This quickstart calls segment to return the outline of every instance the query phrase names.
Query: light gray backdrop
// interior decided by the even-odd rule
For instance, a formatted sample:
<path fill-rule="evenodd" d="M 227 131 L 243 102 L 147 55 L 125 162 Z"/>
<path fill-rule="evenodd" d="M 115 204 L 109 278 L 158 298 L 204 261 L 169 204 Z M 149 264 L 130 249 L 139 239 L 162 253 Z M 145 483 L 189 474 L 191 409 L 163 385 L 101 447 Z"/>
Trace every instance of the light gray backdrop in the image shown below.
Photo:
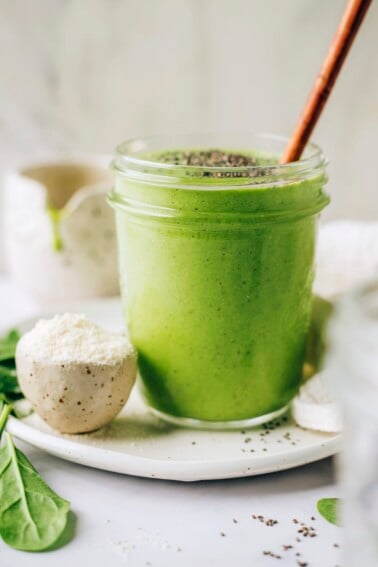
<path fill-rule="evenodd" d="M 116 143 L 127 137 L 160 133 L 223 129 L 260 130 L 289 134 L 295 122 L 345 5 L 343 0 L 5 0 L 0 1 L 0 170 L 22 159 L 36 158 L 57 151 L 111 152 Z M 374 2 L 315 136 L 315 140 L 323 146 L 331 162 L 329 188 L 333 198 L 326 217 L 375 218 L 378 212 L 377 166 L 378 158 L 378 5 Z"/>

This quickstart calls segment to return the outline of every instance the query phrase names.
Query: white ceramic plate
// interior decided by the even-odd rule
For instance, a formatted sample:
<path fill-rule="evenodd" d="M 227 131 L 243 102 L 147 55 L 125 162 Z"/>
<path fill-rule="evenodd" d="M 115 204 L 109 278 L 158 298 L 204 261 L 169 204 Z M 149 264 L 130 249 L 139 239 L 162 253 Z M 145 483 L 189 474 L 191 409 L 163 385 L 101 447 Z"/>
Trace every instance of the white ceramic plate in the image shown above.
<path fill-rule="evenodd" d="M 144 477 L 186 481 L 232 478 L 269 473 L 292 468 L 319 460 L 334 454 L 340 449 L 340 435 L 319 433 L 301 429 L 288 418 L 280 418 L 271 424 L 249 430 L 233 431 L 202 431 L 178 428 L 162 421 L 150 413 L 135 391 L 121 414 L 108 426 L 97 432 L 81 435 L 60 435 L 48 427 L 39 417 L 34 414 L 22 420 L 11 418 L 8 422 L 8 429 L 14 436 L 61 458 L 88 466 L 119 473 Z M 82 312 L 106 328 L 117 331 L 122 329 L 122 313 L 119 300 L 103 300 L 77 306 L 66 306 L 65 310 Z M 24 332 L 36 322 L 32 319 L 15 325 Z"/>

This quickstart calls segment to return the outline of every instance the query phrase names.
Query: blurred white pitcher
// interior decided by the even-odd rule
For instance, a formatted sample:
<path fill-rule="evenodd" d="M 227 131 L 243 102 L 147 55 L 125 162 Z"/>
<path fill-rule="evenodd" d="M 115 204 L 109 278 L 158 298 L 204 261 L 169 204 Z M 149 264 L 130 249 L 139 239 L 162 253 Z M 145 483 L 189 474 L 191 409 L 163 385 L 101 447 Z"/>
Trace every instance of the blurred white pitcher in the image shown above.
<path fill-rule="evenodd" d="M 339 460 L 340 468 L 340 478 L 344 495 L 344 502 L 341 510 L 344 527 L 344 538 L 345 542 L 344 561 L 345 567 L 373 567 L 378 565 L 378 280 L 343 296 L 336 308 L 336 313 L 330 324 L 330 352 L 328 356 L 328 372 L 334 383 L 335 394 L 339 399 L 343 408 L 344 432 L 343 440 L 344 448 Z"/>
<path fill-rule="evenodd" d="M 5 175 L 4 186 L 4 201 L 5 251 L 8 270 L 15 282 L 29 292 L 41 304 L 49 304 L 118 294 L 118 279 L 115 232 L 113 213 L 106 201 L 106 195 L 112 183 L 112 176 L 108 169 L 109 159 L 99 157 L 76 160 L 54 161 L 29 165 Z"/>

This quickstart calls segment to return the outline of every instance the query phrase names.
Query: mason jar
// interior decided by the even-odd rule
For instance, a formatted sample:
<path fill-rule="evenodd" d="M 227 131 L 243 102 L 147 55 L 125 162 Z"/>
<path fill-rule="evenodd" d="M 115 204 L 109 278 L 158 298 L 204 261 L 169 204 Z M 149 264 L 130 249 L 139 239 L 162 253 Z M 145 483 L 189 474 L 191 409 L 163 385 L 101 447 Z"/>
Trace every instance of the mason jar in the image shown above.
<path fill-rule="evenodd" d="M 378 565 L 378 281 L 366 285 L 343 298 L 330 325 L 330 352 L 328 362 L 334 385 L 342 406 L 344 422 L 344 447 L 339 459 L 339 470 L 342 492 L 344 497 L 340 512 L 344 530 L 344 567 L 354 567 Z"/>
<path fill-rule="evenodd" d="M 316 145 L 309 145 L 300 161 L 279 166 L 279 157 L 287 142 L 284 138 L 268 135 L 217 134 L 132 140 L 119 145 L 114 161 L 115 185 L 109 197 L 116 213 L 121 287 L 126 321 L 132 341 L 138 351 L 142 394 L 149 405 L 159 416 L 178 424 L 209 428 L 240 427 L 265 422 L 281 414 L 297 391 L 301 376 L 310 317 L 317 218 L 329 200 L 323 189 L 326 181 L 324 155 Z M 210 157 L 221 153 L 233 155 L 232 164 L 220 165 Z M 199 163 L 198 151 L 209 156 L 209 163 Z"/>

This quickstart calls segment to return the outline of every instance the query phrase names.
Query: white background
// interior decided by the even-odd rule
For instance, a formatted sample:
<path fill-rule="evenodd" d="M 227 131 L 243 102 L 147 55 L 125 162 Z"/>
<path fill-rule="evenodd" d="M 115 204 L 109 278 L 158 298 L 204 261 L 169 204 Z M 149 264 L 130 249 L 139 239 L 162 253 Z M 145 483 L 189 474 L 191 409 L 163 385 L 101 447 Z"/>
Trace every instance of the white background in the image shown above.
<path fill-rule="evenodd" d="M 125 138 L 143 135 L 219 129 L 260 130 L 289 134 L 300 111 L 346 2 L 340 0 L 88 0 L 0 0 L 0 171 L 25 159 L 38 158 L 48 153 L 82 151 L 111 153 L 116 143 Z M 376 169 L 378 146 L 378 6 L 374 2 L 315 135 L 331 161 L 329 186 L 333 199 L 325 217 L 375 218 L 378 208 Z"/>
<path fill-rule="evenodd" d="M 55 152 L 110 152 L 121 139 L 142 135 L 218 129 L 261 130 L 290 134 L 344 7 L 345 0 L 73 0 L 0 0 L 0 172 L 24 160 L 37 159 Z M 259 478 L 189 485 L 136 479 L 85 469 L 28 449 L 27 454 L 54 488 L 70 500 L 77 519 L 77 536 L 68 547 L 54 554 L 28 555 L 0 546 L 0 567 L 31 566 L 100 565 L 175 566 L 230 565 L 245 566 L 296 565 L 294 557 L 279 562 L 262 557 L 263 548 L 276 550 L 293 538 L 292 516 L 309 521 L 318 498 L 337 495 L 330 460 L 293 471 Z M 333 198 L 326 217 L 376 218 L 378 206 L 376 171 L 378 143 L 378 6 L 374 2 L 315 136 L 331 160 L 329 188 Z M 340 564 L 339 552 L 332 544 L 340 540 L 339 531 L 316 516 L 321 536 L 299 544 L 311 566 L 324 567 Z M 7 285 L 0 287 L 2 323 L 11 323 L 16 316 L 25 315 L 26 307 Z M 279 525 L 271 528 L 252 522 L 250 515 L 255 513 L 279 519 Z"/>

